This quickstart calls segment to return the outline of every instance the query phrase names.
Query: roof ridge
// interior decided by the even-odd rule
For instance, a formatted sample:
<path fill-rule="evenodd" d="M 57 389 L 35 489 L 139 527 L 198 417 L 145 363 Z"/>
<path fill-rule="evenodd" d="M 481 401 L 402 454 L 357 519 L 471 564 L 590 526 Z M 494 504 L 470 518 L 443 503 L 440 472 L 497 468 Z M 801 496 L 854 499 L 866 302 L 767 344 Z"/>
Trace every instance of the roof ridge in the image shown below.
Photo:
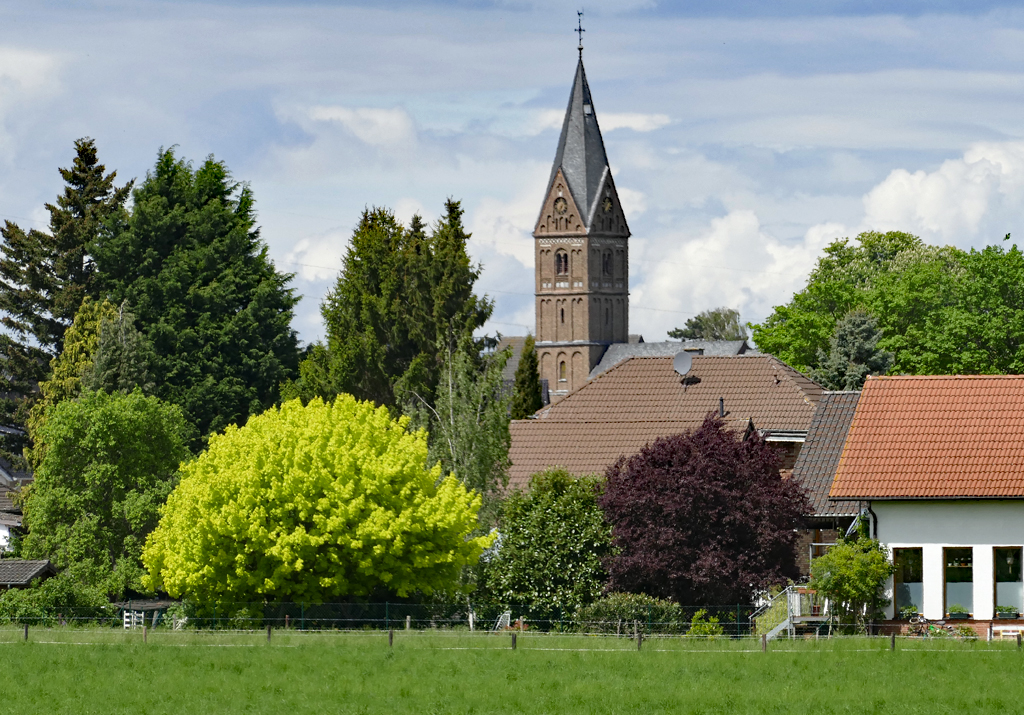
<path fill-rule="evenodd" d="M 925 380 L 960 380 L 1001 379 L 1024 379 L 1024 374 L 981 374 L 977 375 L 963 374 L 958 374 L 954 375 L 896 375 L 868 376 L 866 380 L 875 381 L 885 381 L 904 380 L 908 381 Z"/>

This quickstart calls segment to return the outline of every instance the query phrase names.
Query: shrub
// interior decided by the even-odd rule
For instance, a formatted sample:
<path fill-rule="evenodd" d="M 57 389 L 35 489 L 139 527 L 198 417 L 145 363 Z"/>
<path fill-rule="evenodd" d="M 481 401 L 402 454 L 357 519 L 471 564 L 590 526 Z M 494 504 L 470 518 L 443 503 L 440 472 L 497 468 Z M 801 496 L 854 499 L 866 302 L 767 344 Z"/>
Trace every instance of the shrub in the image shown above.
<path fill-rule="evenodd" d="M 611 593 L 602 599 L 578 609 L 574 618 L 579 632 L 631 634 L 637 626 L 644 632 L 672 633 L 681 634 L 687 632 L 689 625 L 685 611 L 676 603 L 641 594 L 625 593 Z"/>
<path fill-rule="evenodd" d="M 724 635 L 724 628 L 720 625 L 718 616 L 714 616 L 708 617 L 706 609 L 700 609 L 693 614 L 690 627 L 687 633 L 688 636 L 705 639 L 710 639 Z"/>
<path fill-rule="evenodd" d="M 858 534 L 851 539 L 842 539 L 825 554 L 813 560 L 811 566 L 812 576 L 809 586 L 830 601 L 830 616 L 841 625 L 855 630 L 863 628 L 866 623 L 878 619 L 882 608 L 890 602 L 883 594 L 883 587 L 896 568 L 889 559 L 888 550 L 877 541 Z"/>

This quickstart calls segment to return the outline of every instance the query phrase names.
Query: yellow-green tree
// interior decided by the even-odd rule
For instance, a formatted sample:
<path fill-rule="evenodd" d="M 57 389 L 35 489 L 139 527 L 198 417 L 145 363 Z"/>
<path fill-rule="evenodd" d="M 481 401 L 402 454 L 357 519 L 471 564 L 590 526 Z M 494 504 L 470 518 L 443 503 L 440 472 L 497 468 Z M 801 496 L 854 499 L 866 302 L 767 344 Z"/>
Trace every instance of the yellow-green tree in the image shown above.
<path fill-rule="evenodd" d="M 454 588 L 464 566 L 474 564 L 491 537 L 468 538 L 476 527 L 481 498 L 452 476 L 442 477 L 440 466 L 427 468 L 427 433 L 407 431 L 408 419 L 394 420 L 387 410 L 342 394 L 333 402 L 292 400 L 211 438 L 209 448 L 197 460 L 182 466 L 182 480 L 168 499 L 159 525 L 148 539 L 143 556 L 151 588 L 203 602 L 282 601 L 319 602 L 383 592 L 404 596 L 416 591 L 427 593 Z"/>

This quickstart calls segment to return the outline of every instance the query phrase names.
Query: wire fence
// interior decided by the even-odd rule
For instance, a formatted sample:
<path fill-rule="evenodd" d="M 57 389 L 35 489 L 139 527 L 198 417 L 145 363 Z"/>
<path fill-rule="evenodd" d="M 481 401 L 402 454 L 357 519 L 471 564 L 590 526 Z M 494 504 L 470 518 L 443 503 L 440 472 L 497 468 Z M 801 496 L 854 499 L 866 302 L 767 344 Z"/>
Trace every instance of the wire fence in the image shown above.
<path fill-rule="evenodd" d="M 754 607 L 746 604 L 693 607 L 670 605 L 604 605 L 600 603 L 577 609 L 518 604 L 350 603 L 226 603 L 203 605 L 169 602 L 133 601 L 101 607 L 81 608 L 28 609 L 0 615 L 0 625 L 86 626 L 132 629 L 250 630 L 285 629 L 300 631 L 373 631 L 406 630 L 490 632 L 502 631 L 617 635 L 623 637 L 666 635 L 690 635 L 740 637 L 751 633 Z"/>

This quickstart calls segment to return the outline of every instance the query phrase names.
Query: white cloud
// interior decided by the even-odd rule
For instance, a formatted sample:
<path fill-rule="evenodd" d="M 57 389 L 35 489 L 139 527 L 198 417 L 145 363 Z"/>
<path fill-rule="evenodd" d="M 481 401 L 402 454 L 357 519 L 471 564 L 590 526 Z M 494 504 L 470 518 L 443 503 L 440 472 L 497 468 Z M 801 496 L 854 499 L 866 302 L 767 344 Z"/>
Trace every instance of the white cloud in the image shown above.
<path fill-rule="evenodd" d="M 414 121 L 403 108 L 384 109 L 367 107 L 355 108 L 336 106 L 316 106 L 309 109 L 309 117 L 316 121 L 335 121 L 341 123 L 353 134 L 362 141 L 373 146 L 384 147 L 406 146 L 414 142 L 416 134 Z"/>
<path fill-rule="evenodd" d="M 622 207 L 627 219 L 631 220 L 638 217 L 647 210 L 647 204 L 646 195 L 640 191 L 624 187 L 617 187 L 617 191 Z"/>
<path fill-rule="evenodd" d="M 972 242 L 977 238 L 985 242 L 1000 237 L 1021 221 L 1019 217 L 1024 209 L 1024 142 L 977 143 L 960 158 L 945 161 L 939 168 L 931 172 L 897 169 L 864 196 L 864 227 L 880 230 L 899 229 L 919 234 L 932 241 L 957 243 Z"/>
<path fill-rule="evenodd" d="M 668 125 L 671 121 L 667 114 L 617 113 L 601 113 L 598 119 L 602 131 L 612 131 L 624 128 L 639 132 L 650 132 Z"/>
<path fill-rule="evenodd" d="M 708 308 L 726 306 L 739 310 L 744 320 L 758 319 L 769 312 L 772 306 L 786 301 L 793 292 L 801 286 L 819 253 L 831 236 L 830 230 L 818 228 L 807 232 L 801 240 L 785 242 L 765 231 L 756 213 L 751 210 L 736 210 L 715 219 L 696 236 L 688 237 L 672 232 L 644 241 L 633 254 L 641 254 L 631 272 L 639 273 L 633 284 L 631 303 L 632 321 L 640 324 L 647 340 L 663 340 L 665 332 L 684 323 L 686 318 Z"/>
<path fill-rule="evenodd" d="M 300 239 L 281 261 L 285 270 L 295 272 L 298 279 L 310 282 L 333 280 L 339 273 L 348 244 L 349 236 L 338 229 L 313 237 Z"/>

